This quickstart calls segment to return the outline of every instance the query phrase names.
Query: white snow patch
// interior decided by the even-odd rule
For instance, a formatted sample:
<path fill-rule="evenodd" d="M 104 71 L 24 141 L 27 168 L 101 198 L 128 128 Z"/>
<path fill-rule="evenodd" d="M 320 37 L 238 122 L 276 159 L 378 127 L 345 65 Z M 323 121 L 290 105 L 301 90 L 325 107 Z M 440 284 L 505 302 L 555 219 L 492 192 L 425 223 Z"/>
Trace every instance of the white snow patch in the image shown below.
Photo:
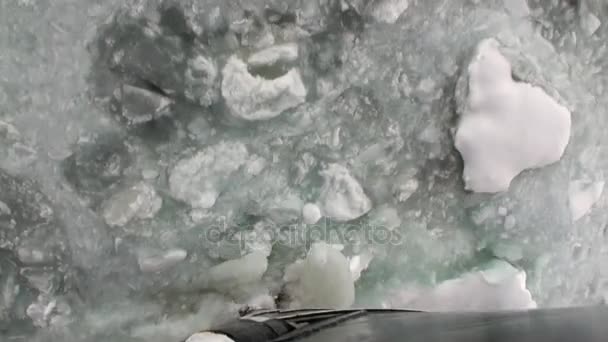
<path fill-rule="evenodd" d="M 480 43 L 475 57 L 468 68 L 469 88 L 467 107 L 460 120 L 455 137 L 455 146 L 460 151 L 465 163 L 463 176 L 467 189 L 477 192 L 492 193 L 508 190 L 511 181 L 521 172 L 527 169 L 538 168 L 559 161 L 564 152 L 570 137 L 571 116 L 569 111 L 545 93 L 541 88 L 525 83 L 516 82 L 512 79 L 510 62 L 499 52 L 497 40 L 487 39 Z"/>
<path fill-rule="evenodd" d="M 372 5 L 371 16 L 378 21 L 387 23 L 392 24 L 396 22 L 402 14 L 402 13 L 406 11 L 409 6 L 409 0 L 376 0 Z"/>
<path fill-rule="evenodd" d="M 349 262 L 342 253 L 324 242 L 314 243 L 305 259 L 297 261 L 286 269 L 284 279 L 286 283 L 285 290 L 291 300 L 290 307 L 295 309 L 300 308 L 348 308 L 354 303 L 355 295 L 354 282 L 351 274 Z"/>
<path fill-rule="evenodd" d="M 371 210 L 372 206 L 371 200 L 366 195 L 362 187 L 346 168 L 338 164 L 330 164 L 326 170 L 322 171 L 321 175 L 323 176 L 324 182 L 318 202 L 324 216 L 335 220 L 344 222 L 356 219 L 362 216 Z"/>
<path fill-rule="evenodd" d="M 172 171 L 169 180 L 169 185 L 171 193 L 175 198 L 183 201 L 198 209 L 209 209 L 214 205 L 220 193 L 231 174 L 237 170 L 248 161 L 248 152 L 246 146 L 239 142 L 221 142 L 199 152 L 192 157 L 184 159 L 178 162 Z"/>
<path fill-rule="evenodd" d="M 250 74 L 246 63 L 236 57 L 230 57 L 222 71 L 223 79 L 221 88 L 226 104 L 234 116 L 248 121 L 265 120 L 276 117 L 286 110 L 295 107 L 304 102 L 307 93 L 298 69 L 292 69 L 285 74 L 275 79 L 269 80 Z"/>
<path fill-rule="evenodd" d="M 273 65 L 279 62 L 289 63 L 290 62 L 294 62 L 298 57 L 298 48 L 297 44 L 293 43 L 286 43 L 288 44 L 277 45 L 260 51 L 253 54 L 248 58 L 247 63 L 251 66 L 256 67 Z"/>
<path fill-rule="evenodd" d="M 302 216 L 304 223 L 309 224 L 314 224 L 318 222 L 321 218 L 322 216 L 320 208 L 315 204 L 311 203 L 308 203 L 303 206 L 302 212 Z"/>
<path fill-rule="evenodd" d="M 465 274 L 459 278 L 446 281 L 429 290 L 409 290 L 400 292 L 389 306 L 430 311 L 491 311 L 532 309 L 538 307 L 526 286 L 526 273 L 515 268 L 505 261 L 495 261 L 486 270 Z"/>
<path fill-rule="evenodd" d="M 571 215 L 574 222 L 580 219 L 590 212 L 593 206 L 600 198 L 603 192 L 605 182 L 603 181 L 592 183 L 580 180 L 576 180 L 571 182 L 569 186 L 569 204 Z"/>
<path fill-rule="evenodd" d="M 107 224 L 111 226 L 123 226 L 135 218 L 145 219 L 154 217 L 162 206 L 162 199 L 151 185 L 141 182 L 112 196 L 103 206 L 103 216 Z"/>

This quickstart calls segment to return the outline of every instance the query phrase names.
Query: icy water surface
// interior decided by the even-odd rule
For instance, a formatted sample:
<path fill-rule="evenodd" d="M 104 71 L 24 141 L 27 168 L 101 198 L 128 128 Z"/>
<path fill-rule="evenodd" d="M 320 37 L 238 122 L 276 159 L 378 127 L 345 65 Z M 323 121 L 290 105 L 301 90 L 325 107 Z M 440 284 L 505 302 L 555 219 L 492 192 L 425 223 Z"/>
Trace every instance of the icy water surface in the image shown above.
<path fill-rule="evenodd" d="M 175 341 L 237 314 L 240 308 L 367 307 L 443 310 L 493 310 L 603 303 L 608 292 L 607 251 L 608 202 L 603 194 L 607 155 L 606 48 L 608 9 L 600 0 L 491 0 L 189 0 L 181 1 L 5 0 L 0 3 L 0 338 L 12 341 Z"/>

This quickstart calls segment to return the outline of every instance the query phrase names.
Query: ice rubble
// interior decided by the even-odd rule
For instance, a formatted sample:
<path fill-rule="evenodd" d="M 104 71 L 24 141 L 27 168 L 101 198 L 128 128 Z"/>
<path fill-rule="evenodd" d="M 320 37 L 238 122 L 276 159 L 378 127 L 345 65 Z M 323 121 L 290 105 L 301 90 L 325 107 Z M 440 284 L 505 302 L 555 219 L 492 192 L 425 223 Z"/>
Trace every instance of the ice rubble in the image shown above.
<path fill-rule="evenodd" d="M 92 34 L 98 21 L 116 10 L 109 2 L 89 8 L 87 0 L 65 6 L 59 1 L 48 6 L 8 7 L 0 15 L 7 23 L 10 44 L 0 49 L 1 72 L 11 83 L 0 83 L 1 118 L 0 131 L 0 164 L 44 183 L 41 191 L 30 185 L 0 191 L 0 224 L 12 228 L 0 230 L 2 272 L 0 314 L 17 312 L 17 303 L 40 303 L 30 311 L 37 322 L 46 322 L 42 311 L 54 298 L 75 293 L 95 303 L 72 308 L 76 319 L 84 311 L 99 312 L 99 302 L 124 301 L 133 312 L 126 318 L 121 308 L 94 317 L 94 322 L 116 321 L 97 330 L 107 332 L 144 321 L 160 322 L 132 330 L 135 336 L 151 339 L 176 327 L 189 334 L 210 322 L 209 318 L 243 303 L 268 306 L 283 284 L 284 268 L 300 254 L 305 246 L 277 246 L 268 241 L 244 249 L 205 241 L 205 228 L 222 222 L 266 237 L 280 230 L 271 224 L 314 223 L 324 215 L 329 228 L 341 232 L 354 225 L 382 225 L 404 235 L 401 246 L 346 244 L 342 253 L 315 247 L 306 260 L 289 268 L 296 279 L 288 284 L 296 301 L 318 295 L 307 291 L 317 277 L 336 280 L 336 288 L 314 288 L 330 298 L 323 305 L 348 306 L 353 281 L 361 275 L 361 298 L 370 287 L 396 279 L 401 283 L 471 271 L 466 265 L 479 265 L 491 254 L 526 267 L 530 290 L 542 305 L 590 303 L 605 292 L 604 247 L 605 202 L 598 200 L 598 186 L 568 186 L 605 168 L 605 125 L 604 28 L 600 1 L 587 1 L 591 15 L 565 1 L 359 1 L 291 0 L 229 1 L 171 1 L 177 12 L 165 6 L 160 14 L 152 1 L 135 1 L 108 22 L 91 48 L 96 56 L 90 68 L 81 33 Z M 487 37 L 497 37 L 517 79 L 535 85 L 573 111 L 572 136 L 562 162 L 516 178 L 508 191 L 492 197 L 465 193 L 458 176 L 463 171 L 452 140 L 454 87 L 458 74 L 471 75 L 460 67 L 478 42 Z M 421 304 L 437 307 L 439 299 L 454 308 L 468 304 L 458 300 L 459 294 L 476 295 L 475 307 L 495 308 L 511 297 L 523 306 L 530 303 L 518 268 L 499 280 L 476 271 L 428 290 L 415 291 Z M 141 180 L 142 170 L 153 170 L 144 174 L 145 182 L 164 198 L 162 215 L 143 221 L 133 218 L 103 234 L 103 206 Z M 82 95 L 86 71 L 100 108 L 117 100 L 122 116 L 145 120 L 135 128 L 108 119 Z M 183 314 L 177 302 L 199 303 L 198 290 L 220 292 L 230 296 L 194 315 Z M 153 310 L 131 309 L 132 299 L 123 292 L 147 298 L 150 293 L 164 295 L 165 286 L 178 292 Z M 584 219 L 584 230 L 570 221 L 594 205 L 599 209 Z M 67 281 L 67 286 L 48 291 L 49 273 Z M 47 219 L 37 220 L 44 215 L 47 195 L 53 211 Z M 381 11 L 397 3 L 407 14 Z M 237 116 L 239 125 L 223 125 L 227 115 Z M 320 268 L 322 251 L 328 252 L 328 269 Z M 101 141 L 107 131 L 128 135 Z M 222 85 L 236 92 L 221 101 Z M 37 291 L 48 292 L 48 300 L 36 302 Z M 268 80 L 265 71 L 288 73 Z M 390 296 L 381 289 L 376 304 Z M 124 97 L 114 95 L 124 88 L 132 91 Z M 499 81 L 512 86 L 505 72 Z M 26 162 L 37 166 L 33 172 L 24 167 Z M 373 254 L 375 262 L 362 274 Z M 496 89 L 482 86 L 483 95 Z M 493 148 L 491 157 L 502 157 Z"/>
<path fill-rule="evenodd" d="M 460 119 L 455 136 L 455 145 L 463 157 L 465 164 L 463 176 L 467 189 L 477 192 L 499 192 L 507 190 L 511 182 L 518 174 L 527 169 L 543 167 L 560 160 L 569 141 L 571 121 L 569 110 L 556 102 L 539 87 L 513 80 L 510 62 L 501 54 L 497 40 L 490 39 L 482 41 L 478 46 L 476 54 L 468 68 L 469 88 L 467 107 Z"/>
<path fill-rule="evenodd" d="M 223 79 L 221 89 L 226 104 L 234 116 L 248 121 L 265 120 L 278 116 L 284 111 L 304 102 L 307 92 L 298 70 L 293 68 L 285 74 L 277 78 L 269 80 L 251 74 L 248 69 L 247 64 L 235 56 L 231 56 L 222 70 Z"/>
<path fill-rule="evenodd" d="M 337 309 L 350 307 L 354 303 L 355 295 L 354 283 L 350 268 L 349 263 L 342 253 L 325 243 L 321 242 L 312 245 L 305 259 L 297 261 L 286 269 L 284 279 L 286 283 L 285 291 L 289 299 L 289 307 L 294 308 L 333 308 Z"/>

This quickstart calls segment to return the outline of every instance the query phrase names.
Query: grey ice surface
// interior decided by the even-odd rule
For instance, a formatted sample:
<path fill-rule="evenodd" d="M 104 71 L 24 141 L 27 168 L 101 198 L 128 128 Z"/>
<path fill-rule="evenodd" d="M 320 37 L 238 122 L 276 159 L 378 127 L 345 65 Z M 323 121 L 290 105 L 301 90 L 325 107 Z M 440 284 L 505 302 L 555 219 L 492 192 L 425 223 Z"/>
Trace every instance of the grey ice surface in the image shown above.
<path fill-rule="evenodd" d="M 604 303 L 608 298 L 608 201 L 603 191 L 608 160 L 607 37 L 608 8 L 602 0 L 107 0 L 0 0 L 0 341 L 176 341 L 236 314 L 240 306 L 291 306 L 284 273 L 306 257 L 314 242 L 325 241 L 335 259 L 349 262 L 355 289 L 353 305 L 379 307 L 407 287 L 430 293 L 443 284 L 462 284 L 483 265 L 506 260 L 540 307 Z M 570 138 L 560 161 L 517 174 L 506 191 L 492 194 L 465 192 L 463 159 L 453 144 L 461 116 L 478 100 L 469 90 L 469 69 L 480 41 L 494 38 L 511 66 L 513 80 L 536 86 L 571 113 Z M 341 306 L 350 303 L 351 283 L 345 282 Z M 314 281 L 315 274 L 297 273 L 301 284 Z M 298 293 L 299 298 L 321 298 L 328 293 Z M 491 311 L 495 298 L 478 304 Z"/>

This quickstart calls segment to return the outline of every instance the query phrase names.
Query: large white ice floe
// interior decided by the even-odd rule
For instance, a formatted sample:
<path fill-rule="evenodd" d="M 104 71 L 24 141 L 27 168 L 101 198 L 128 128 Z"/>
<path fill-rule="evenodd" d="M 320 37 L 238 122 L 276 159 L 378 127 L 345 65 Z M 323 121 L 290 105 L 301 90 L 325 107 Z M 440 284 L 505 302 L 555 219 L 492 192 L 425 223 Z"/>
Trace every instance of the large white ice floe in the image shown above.
<path fill-rule="evenodd" d="M 455 136 L 455 145 L 463 157 L 465 165 L 463 176 L 467 190 L 476 192 L 493 193 L 507 190 L 512 180 L 523 170 L 542 167 L 559 161 L 564 152 L 570 138 L 571 116 L 569 110 L 550 97 L 540 88 L 527 83 L 513 81 L 510 62 L 499 52 L 499 43 L 493 39 L 486 39 L 479 44 L 475 55 L 468 68 L 468 97 Z"/>
<path fill-rule="evenodd" d="M 413 309 L 431 311 L 487 311 L 532 309 L 538 307 L 530 292 L 526 287 L 526 273 L 513 267 L 509 263 L 496 260 L 483 270 L 465 274 L 458 278 L 445 281 L 430 290 L 414 290 L 404 291 L 396 295 L 391 305 L 394 307 L 401 306 Z"/>
<path fill-rule="evenodd" d="M 276 117 L 286 110 L 297 106 L 305 101 L 307 92 L 302 80 L 298 69 L 291 69 L 286 74 L 274 79 L 266 79 L 262 77 L 253 75 L 249 72 L 247 64 L 233 55 L 228 60 L 222 71 L 223 79 L 221 87 L 222 95 L 228 108 L 235 117 L 249 121 L 266 120 Z"/>
<path fill-rule="evenodd" d="M 286 269 L 284 279 L 286 283 L 285 290 L 290 300 L 290 308 L 348 308 L 353 304 L 355 297 L 354 281 L 351 273 L 349 261 L 340 251 L 325 243 L 321 242 L 312 245 L 306 259 L 297 261 Z"/>
<path fill-rule="evenodd" d="M 365 193 L 362 187 L 346 168 L 338 164 L 331 164 L 320 174 L 324 177 L 324 182 L 318 202 L 323 215 L 334 220 L 343 222 L 353 220 L 362 216 L 371 210 L 372 203 Z"/>
<path fill-rule="evenodd" d="M 603 192 L 605 183 L 601 181 L 591 183 L 580 180 L 576 180 L 571 182 L 569 186 L 569 207 L 573 221 L 577 221 L 586 215 L 591 210 L 593 206 L 600 198 Z"/>
<path fill-rule="evenodd" d="M 162 199 L 151 185 L 141 182 L 114 195 L 104 204 L 103 216 L 107 224 L 111 226 L 123 226 L 136 217 L 142 219 L 153 218 L 162 206 Z"/>
<path fill-rule="evenodd" d="M 191 157 L 180 160 L 173 169 L 169 178 L 169 184 L 171 193 L 175 198 L 183 201 L 198 209 L 207 209 L 213 207 L 220 193 L 231 174 L 237 170 L 247 162 L 249 154 L 245 145 L 238 142 L 220 142 L 197 153 Z"/>

